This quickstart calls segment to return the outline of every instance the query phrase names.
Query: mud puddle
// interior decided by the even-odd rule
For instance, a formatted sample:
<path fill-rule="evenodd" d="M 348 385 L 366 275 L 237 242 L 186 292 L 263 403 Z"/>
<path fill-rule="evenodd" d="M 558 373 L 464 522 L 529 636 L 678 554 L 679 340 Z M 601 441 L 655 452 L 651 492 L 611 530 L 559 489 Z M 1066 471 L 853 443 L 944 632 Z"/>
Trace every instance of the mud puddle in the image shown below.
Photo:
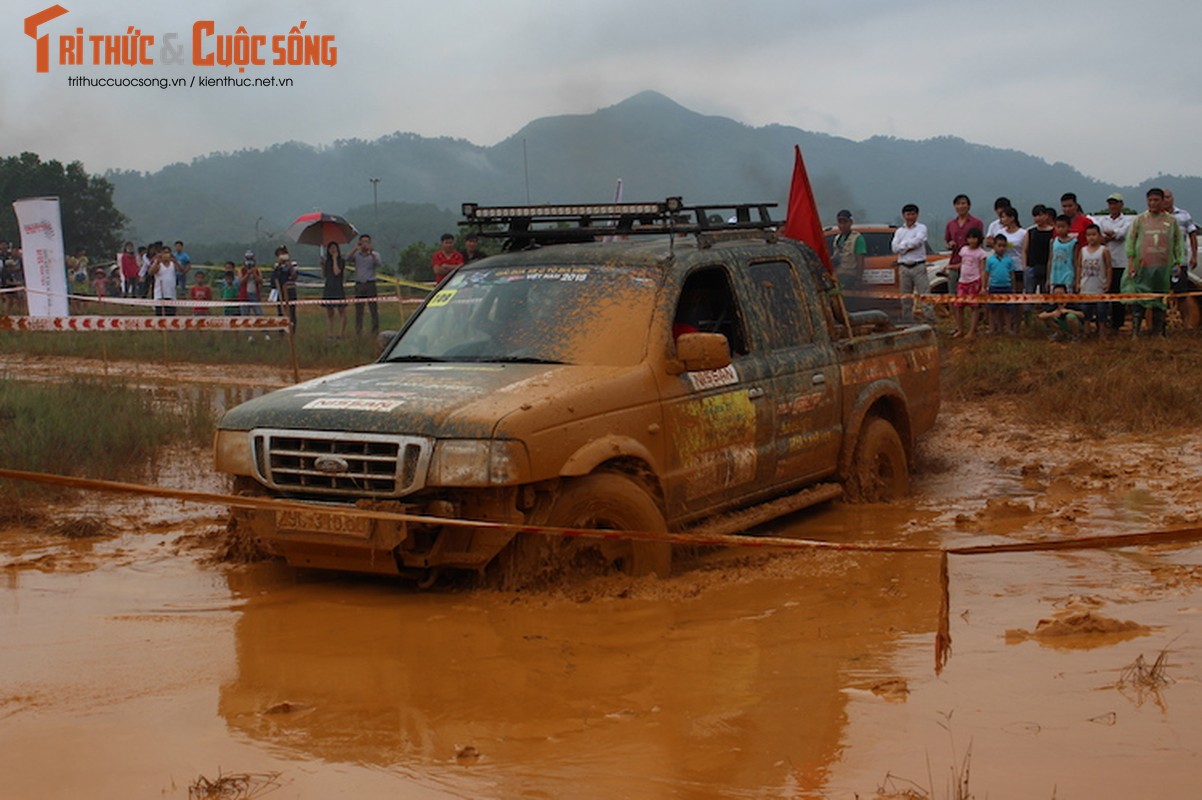
<path fill-rule="evenodd" d="M 933 659 L 941 596 L 937 558 L 924 555 L 713 553 L 667 581 L 596 578 L 557 591 L 521 594 L 454 589 L 425 593 L 386 581 L 293 571 L 274 563 L 222 567 L 209 561 L 221 511 L 156 501 L 97 498 L 61 510 L 64 515 L 108 513 L 109 527 L 98 536 L 70 539 L 43 530 L 11 529 L 0 534 L 0 796 L 18 798 L 185 798 L 196 778 L 241 773 L 272 777 L 270 797 L 853 798 L 916 787 L 942 798 L 968 752 L 971 790 L 977 797 L 1112 798 L 1191 795 L 1197 786 L 1202 725 L 1202 554 L 1195 546 L 950 558 L 951 659 L 937 675 Z M 976 427 L 982 408 L 951 408 L 923 448 L 914 499 L 894 506 L 829 506 L 776 523 L 779 535 L 928 544 L 967 544 L 1154 529 L 1196 522 L 1202 502 L 1200 439 L 1149 442 L 1115 436 L 1101 441 L 1069 433 L 1034 436 L 996 424 Z M 204 454 L 195 452 L 159 480 L 163 484 L 212 489 Z M 1152 665 L 1163 651 L 1161 681 L 1119 685 L 1139 658 Z"/>
<path fill-rule="evenodd" d="M 38 358 L 17 354 L 0 355 L 0 379 L 12 376 L 24 381 L 59 383 L 82 380 L 113 379 L 148 390 L 153 401 L 160 406 L 208 408 L 216 417 L 235 406 L 271 391 L 294 384 L 291 372 L 261 365 L 245 365 L 240 369 L 225 365 L 199 364 L 173 364 L 115 361 L 109 362 L 78 358 Z M 302 379 L 320 376 L 321 371 L 309 370 L 301 372 Z"/>

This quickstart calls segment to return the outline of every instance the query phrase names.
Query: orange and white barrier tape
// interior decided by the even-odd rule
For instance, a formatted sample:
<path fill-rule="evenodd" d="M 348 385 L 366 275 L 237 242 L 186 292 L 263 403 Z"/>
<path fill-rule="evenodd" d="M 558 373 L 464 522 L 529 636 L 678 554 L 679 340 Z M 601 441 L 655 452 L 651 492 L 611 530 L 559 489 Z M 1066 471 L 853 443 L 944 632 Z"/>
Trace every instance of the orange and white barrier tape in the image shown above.
<path fill-rule="evenodd" d="M 358 303 L 385 303 L 397 300 L 394 295 L 379 295 L 375 297 L 350 297 L 330 300 L 322 299 L 272 300 L 266 299 L 238 301 L 234 300 L 217 300 L 203 301 L 187 299 L 163 299 L 131 298 L 115 296 L 103 297 L 88 295 L 52 293 L 37 289 L 24 289 L 29 292 L 47 296 L 65 297 L 72 302 L 86 302 L 146 308 L 166 307 L 179 308 L 239 308 L 271 306 L 342 305 L 350 305 Z M 424 302 L 424 298 L 405 298 L 401 301 L 406 304 L 418 304 Z M 23 286 L 15 289 L 5 289 L 0 292 L 22 291 Z"/>
<path fill-rule="evenodd" d="M 196 503 L 249 509 L 311 511 L 353 517 L 462 528 L 483 528 L 541 535 L 611 540 L 656 541 L 679 545 L 705 545 L 793 550 L 827 550 L 950 555 L 981 555 L 1009 553 L 1096 549 L 1202 541 L 1202 527 L 1120 534 L 953 547 L 857 542 L 835 542 L 819 540 L 721 534 L 668 533 L 653 531 L 625 531 L 558 527 L 431 516 L 346 505 L 336 509 L 327 503 L 310 503 L 294 500 L 203 492 L 0 468 L 0 478 L 85 490 L 156 497 Z"/>
<path fill-rule="evenodd" d="M 840 293 L 846 297 L 892 300 L 911 299 L 926 303 L 939 304 L 1051 304 L 1074 303 L 1105 303 L 1151 301 L 1178 298 L 1202 296 L 1202 292 L 1166 293 L 1092 294 L 1009 293 L 999 294 L 986 293 L 971 295 L 941 294 L 904 294 L 865 290 L 845 290 Z"/>
<path fill-rule="evenodd" d="M 286 317 L 242 316 L 233 317 L 209 316 L 139 317 L 123 316 L 110 317 L 100 316 L 51 317 L 0 316 L 0 331 L 62 332 L 79 331 L 101 332 L 135 330 L 139 331 L 230 330 L 238 331 L 255 330 L 288 330 L 292 326 Z"/>

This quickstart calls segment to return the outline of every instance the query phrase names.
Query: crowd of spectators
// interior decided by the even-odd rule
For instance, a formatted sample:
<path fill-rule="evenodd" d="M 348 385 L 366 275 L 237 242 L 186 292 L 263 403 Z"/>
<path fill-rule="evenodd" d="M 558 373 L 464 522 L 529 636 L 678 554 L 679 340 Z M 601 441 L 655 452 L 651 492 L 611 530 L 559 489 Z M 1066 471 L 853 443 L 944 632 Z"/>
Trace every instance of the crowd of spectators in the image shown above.
<path fill-rule="evenodd" d="M 127 240 L 111 261 L 90 263 L 85 248 L 77 248 L 65 258 L 72 315 L 96 313 L 86 302 L 86 297 L 145 300 L 158 316 L 192 315 L 263 316 L 265 305 L 274 306 L 278 315 L 288 317 L 295 331 L 300 270 L 285 245 L 277 246 L 271 267 L 259 267 L 252 249 L 245 252 L 240 265 L 231 260 L 218 268 L 194 265 L 181 240 L 170 246 L 159 240 L 140 247 Z M 346 304 L 354 302 L 355 335 L 363 334 L 365 317 L 370 318 L 370 334 L 379 334 L 377 281 L 384 264 L 369 235 L 363 233 L 344 256 L 341 243 L 329 242 L 321 255 L 321 303 L 327 315 L 327 339 L 342 339 L 346 334 L 348 319 Z M 21 254 L 9 241 L 0 240 L 0 289 L 15 290 L 0 293 L 0 314 L 23 314 L 22 292 L 14 291 L 23 285 Z M 444 234 L 430 264 L 436 282 L 458 266 L 484 257 L 474 233 L 466 236 L 463 251 L 455 249 L 455 236 Z M 348 273 L 354 287 L 354 301 L 348 301 Z"/>
<path fill-rule="evenodd" d="M 990 333 L 1017 333 L 1023 318 L 1049 326 L 1054 338 L 1117 334 L 1129 319 L 1132 334 L 1167 334 L 1167 313 L 1171 307 L 1188 317 L 1196 299 L 1189 296 L 1176 303 L 1168 295 L 1192 291 L 1198 255 L 1198 228 L 1189 212 L 1176 206 L 1172 192 L 1154 186 L 1145 193 L 1146 212 L 1129 213 L 1119 192 L 1106 197 L 1107 213 L 1092 216 L 1084 212 L 1074 192 L 1061 195 L 1059 208 L 1038 203 L 1031 210 L 1033 224 L 1024 228 L 1010 199 L 1000 196 L 994 203 L 996 218 L 987 225 L 972 214 L 969 196 L 961 194 L 952 199 L 956 216 L 945 225 L 944 240 L 950 257 L 946 268 L 950 293 L 955 294 L 953 338 L 977 333 L 984 303 Z M 912 298 L 928 292 L 926 250 L 930 236 L 915 204 L 907 204 L 902 211 L 903 223 L 893 235 L 892 250 L 898 262 L 899 290 L 903 297 L 903 318 L 913 323 L 917 307 L 927 321 L 935 320 L 930 307 Z M 1000 297 L 990 304 L 987 295 L 1074 295 L 1144 295 L 1115 301 L 1047 302 L 1036 315 L 1035 306 Z"/>

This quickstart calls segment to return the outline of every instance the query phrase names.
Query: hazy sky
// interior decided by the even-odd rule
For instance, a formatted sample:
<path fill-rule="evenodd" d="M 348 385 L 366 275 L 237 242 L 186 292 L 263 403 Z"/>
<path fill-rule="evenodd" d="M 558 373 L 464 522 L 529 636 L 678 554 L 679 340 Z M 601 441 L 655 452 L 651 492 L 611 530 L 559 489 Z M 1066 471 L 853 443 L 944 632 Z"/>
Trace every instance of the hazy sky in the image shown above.
<path fill-rule="evenodd" d="M 399 130 L 493 145 L 538 117 L 595 111 L 646 89 L 657 90 L 696 112 L 730 117 L 753 127 L 777 123 L 859 140 L 877 134 L 917 140 L 945 134 L 1068 163 L 1087 175 L 1126 185 L 1160 174 L 1202 175 L 1198 142 L 1202 103 L 1197 54 L 1202 46 L 1202 5 L 1184 0 L 1149 3 L 1103 0 L 1071 4 L 1019 1 L 984 3 L 777 0 L 673 3 L 564 0 L 442 0 L 424 3 L 305 0 L 269 4 L 244 0 L 197 0 L 193 4 L 59 0 L 68 13 L 41 26 L 50 46 L 50 72 L 36 74 L 36 44 L 23 31 L 24 19 L 54 4 L 52 0 L 5 0 L 0 32 L 0 156 L 31 150 L 46 158 L 81 160 L 90 172 L 112 168 L 150 170 L 212 152 L 264 147 L 287 139 L 326 145 L 338 139 L 373 139 Z M 217 34 L 235 34 L 239 26 L 268 38 L 263 53 L 271 60 L 270 40 L 306 20 L 305 33 L 334 35 L 338 62 L 332 66 L 197 67 L 190 64 L 193 23 L 213 19 Z M 85 35 L 125 35 L 131 26 L 156 37 L 150 66 L 59 66 L 59 37 L 83 28 Z M 291 78 L 292 87 L 69 87 L 70 78 Z M 189 64 L 162 64 L 162 34 L 179 33 Z"/>

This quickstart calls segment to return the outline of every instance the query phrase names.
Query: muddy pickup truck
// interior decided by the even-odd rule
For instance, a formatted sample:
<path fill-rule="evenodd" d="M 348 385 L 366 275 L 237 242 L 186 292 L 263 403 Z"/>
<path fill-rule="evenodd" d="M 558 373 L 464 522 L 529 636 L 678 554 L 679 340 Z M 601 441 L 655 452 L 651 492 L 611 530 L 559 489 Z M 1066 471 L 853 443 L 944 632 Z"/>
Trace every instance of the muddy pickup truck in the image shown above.
<path fill-rule="evenodd" d="M 580 559 L 637 574 L 668 571 L 671 549 L 665 543 L 514 533 L 518 526 L 729 533 L 840 495 L 871 501 L 906 493 L 913 444 L 935 421 L 940 399 L 938 356 L 932 331 L 924 325 L 897 329 L 879 311 L 847 315 L 831 293 L 832 282 L 809 247 L 777 236 L 768 205 L 687 206 L 674 197 L 660 203 L 490 208 L 465 205 L 465 224 L 506 239 L 505 252 L 458 268 L 430 295 L 374 363 L 273 392 L 228 411 L 220 421 L 215 443 L 216 469 L 235 476 L 235 490 L 309 502 L 308 507 L 234 508 L 233 523 L 267 550 L 298 566 L 396 574 L 427 583 L 446 570 L 546 569 Z M 374 519 L 345 510 L 354 506 L 421 516 L 421 520 Z M 439 522 L 445 519 L 506 523 L 515 527 Z"/>

